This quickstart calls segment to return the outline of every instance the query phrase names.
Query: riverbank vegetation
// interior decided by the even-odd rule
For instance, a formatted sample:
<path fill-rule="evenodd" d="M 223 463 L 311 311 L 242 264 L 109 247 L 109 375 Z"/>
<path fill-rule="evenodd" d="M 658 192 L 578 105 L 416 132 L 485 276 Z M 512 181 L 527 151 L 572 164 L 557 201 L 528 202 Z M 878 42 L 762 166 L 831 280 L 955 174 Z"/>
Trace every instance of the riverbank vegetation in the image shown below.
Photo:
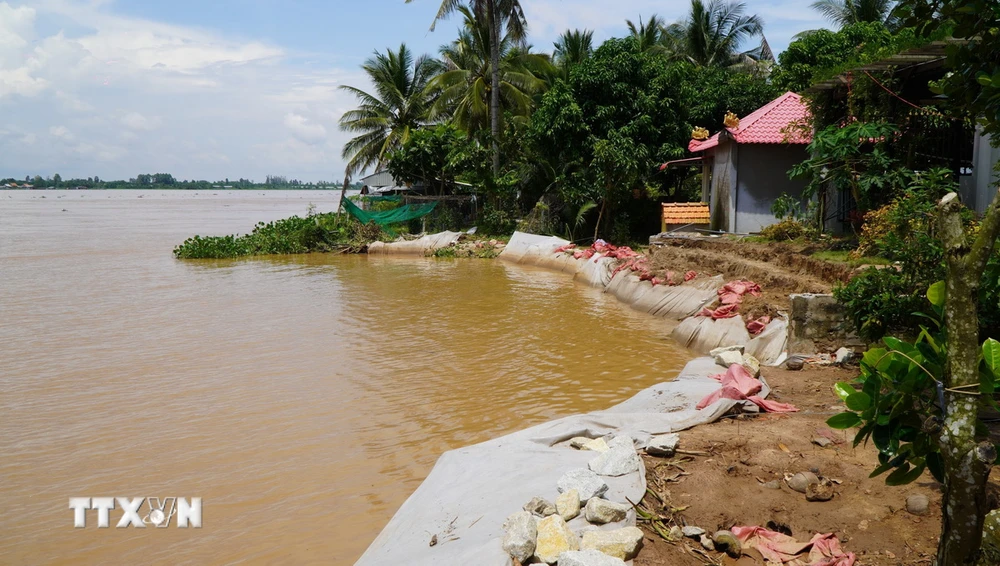
<path fill-rule="evenodd" d="M 97 176 L 82 178 L 63 179 L 59 173 L 46 177 L 40 175 L 26 176 L 23 180 L 11 178 L 0 179 L 0 189 L 99 189 L 145 189 L 168 190 L 332 190 L 343 188 L 343 181 L 326 181 L 308 182 L 280 175 L 267 175 L 264 182 L 256 182 L 250 179 L 242 178 L 231 180 L 227 178 L 215 181 L 201 180 L 180 180 L 169 173 L 141 174 L 126 180 L 104 180 Z M 348 186 L 349 190 L 361 190 L 361 184 Z"/>

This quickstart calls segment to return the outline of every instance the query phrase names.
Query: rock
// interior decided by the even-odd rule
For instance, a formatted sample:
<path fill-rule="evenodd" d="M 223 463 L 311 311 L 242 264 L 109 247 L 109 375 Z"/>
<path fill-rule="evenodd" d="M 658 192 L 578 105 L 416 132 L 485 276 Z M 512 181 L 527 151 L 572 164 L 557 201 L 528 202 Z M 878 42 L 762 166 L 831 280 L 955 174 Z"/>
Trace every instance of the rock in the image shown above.
<path fill-rule="evenodd" d="M 720 530 L 715 533 L 712 539 L 716 550 L 723 552 L 733 558 L 739 558 L 742 554 L 742 545 L 738 538 L 729 530 Z"/>
<path fill-rule="evenodd" d="M 583 450 L 587 450 L 599 452 L 603 453 L 609 450 L 609 446 L 606 441 L 602 438 L 598 438 L 590 441 L 584 444 L 581 448 Z"/>
<path fill-rule="evenodd" d="M 824 437 L 815 437 L 810 441 L 816 445 L 824 448 L 832 444 L 834 444 L 832 440 Z"/>
<path fill-rule="evenodd" d="M 675 525 L 670 528 L 668 535 L 670 541 L 675 541 L 679 540 L 683 537 L 683 533 L 681 528 Z"/>
<path fill-rule="evenodd" d="M 630 437 L 626 436 L 616 436 L 609 444 L 610 448 L 589 462 L 588 467 L 595 473 L 607 476 L 620 476 L 635 472 L 642 466 L 642 462 L 635 450 L 634 445 Z"/>
<path fill-rule="evenodd" d="M 771 480 L 760 485 L 767 489 L 771 489 L 780 490 L 781 486 L 779 480 Z"/>
<path fill-rule="evenodd" d="M 566 522 L 580 515 L 581 505 L 579 494 L 576 489 L 571 489 L 557 496 L 555 503 L 557 512 Z"/>
<path fill-rule="evenodd" d="M 720 354 L 724 352 L 730 352 L 734 351 L 739 353 L 741 356 L 745 351 L 745 345 L 734 345 L 730 346 L 719 347 L 711 350 L 708 355 L 713 358 Z"/>
<path fill-rule="evenodd" d="M 523 563 L 532 557 L 535 551 L 537 534 L 536 522 L 532 514 L 526 511 L 519 511 L 509 516 L 503 526 L 505 533 L 502 542 L 502 549 L 517 561 Z"/>
<path fill-rule="evenodd" d="M 555 505 L 545 499 L 536 496 L 533 499 L 523 506 L 524 510 L 532 513 L 540 517 L 545 517 L 556 514 L 557 511 Z"/>
<path fill-rule="evenodd" d="M 705 534 L 705 530 L 699 527 L 695 526 L 686 526 L 682 528 L 682 533 L 685 537 L 694 538 L 698 538 Z"/>
<path fill-rule="evenodd" d="M 590 549 L 579 551 L 568 551 L 561 554 L 558 559 L 558 566 L 625 566 L 626 563 L 622 560 L 605 554 L 597 550 Z"/>
<path fill-rule="evenodd" d="M 594 497 L 600 497 L 608 490 L 608 486 L 605 481 L 592 471 L 588 469 L 579 468 L 570 471 L 565 474 L 558 480 L 557 484 L 558 492 L 564 493 L 572 489 L 577 491 L 581 502 L 585 502 Z"/>
<path fill-rule="evenodd" d="M 625 519 L 632 506 L 613 502 L 599 498 L 591 498 L 588 502 L 585 509 L 585 516 L 588 521 L 594 524 L 603 524 L 621 521 Z"/>
<path fill-rule="evenodd" d="M 675 433 L 669 433 L 660 435 L 653 436 L 647 444 L 646 453 L 653 456 L 671 457 L 675 454 L 679 441 L 679 434 Z"/>
<path fill-rule="evenodd" d="M 593 439 L 586 437 L 575 437 L 570 439 L 569 443 L 571 447 L 578 449 L 582 449 L 584 445 L 595 439 Z"/>
<path fill-rule="evenodd" d="M 759 378 L 760 374 L 760 361 L 755 357 L 749 354 L 743 354 L 741 365 L 746 369 L 749 374 L 755 378 Z"/>
<path fill-rule="evenodd" d="M 705 550 L 711 551 L 715 550 L 714 544 L 711 538 L 704 534 L 699 537 L 699 541 L 702 546 Z"/>
<path fill-rule="evenodd" d="M 795 358 L 791 358 L 785 362 L 785 366 L 787 370 L 797 371 L 802 370 L 804 366 L 804 361 L 801 359 Z"/>
<path fill-rule="evenodd" d="M 830 484 L 817 483 L 815 484 L 811 483 L 807 485 L 806 492 L 806 500 L 812 502 L 818 502 L 829 501 L 834 497 L 835 493 L 832 485 Z"/>
<path fill-rule="evenodd" d="M 800 493 L 806 493 L 807 487 L 811 484 L 819 484 L 819 479 L 813 472 L 799 472 L 786 480 L 786 482 L 791 489 Z"/>
<path fill-rule="evenodd" d="M 593 549 L 622 560 L 631 560 L 637 555 L 642 546 L 643 533 L 638 527 L 626 527 L 625 528 L 609 531 L 591 531 L 584 533 L 581 545 L 581 549 Z"/>
<path fill-rule="evenodd" d="M 537 527 L 537 536 L 534 556 L 540 561 L 552 564 L 556 563 L 560 554 L 566 551 L 579 550 L 580 546 L 579 538 L 572 531 L 564 520 L 558 515 L 552 515 L 538 522 Z"/>
<path fill-rule="evenodd" d="M 994 510 L 987 514 L 984 523 L 982 545 L 981 543 L 982 563 L 987 564 L 1000 564 L 1000 510 Z"/>
<path fill-rule="evenodd" d="M 923 515 L 927 513 L 929 506 L 929 499 L 926 495 L 920 494 L 915 494 L 906 498 L 906 508 L 909 513 L 916 515 Z"/>
<path fill-rule="evenodd" d="M 734 364 L 741 365 L 743 361 L 743 355 L 738 351 L 733 350 L 729 351 L 724 351 L 714 356 L 713 357 L 716 363 L 717 364 L 727 368 Z"/>
<path fill-rule="evenodd" d="M 843 366 L 847 363 L 853 358 L 854 352 L 846 347 L 841 347 L 835 352 L 834 357 L 835 364 Z"/>

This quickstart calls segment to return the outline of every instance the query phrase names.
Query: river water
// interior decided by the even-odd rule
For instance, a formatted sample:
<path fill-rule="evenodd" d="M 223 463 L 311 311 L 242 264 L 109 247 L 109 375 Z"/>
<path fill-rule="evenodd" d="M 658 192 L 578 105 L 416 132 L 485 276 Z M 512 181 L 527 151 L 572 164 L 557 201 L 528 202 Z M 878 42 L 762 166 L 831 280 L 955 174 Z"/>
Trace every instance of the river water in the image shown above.
<path fill-rule="evenodd" d="M 322 212 L 336 208 L 337 192 L 0 191 L 0 533 L 0 563 L 353 563 L 444 451 L 561 416 L 605 408 L 676 374 L 690 355 L 669 340 L 662 322 L 622 307 L 613 297 L 573 282 L 565 275 L 484 260 L 402 259 L 323 254 L 222 261 L 178 261 L 170 249 L 188 236 L 245 232 L 255 223 L 305 213 L 310 202 Z M 111 511 L 111 529 L 97 529 L 97 511 L 88 512 L 86 528 L 74 529 L 69 497 L 202 497 L 202 529 L 114 528 L 122 510 Z"/>

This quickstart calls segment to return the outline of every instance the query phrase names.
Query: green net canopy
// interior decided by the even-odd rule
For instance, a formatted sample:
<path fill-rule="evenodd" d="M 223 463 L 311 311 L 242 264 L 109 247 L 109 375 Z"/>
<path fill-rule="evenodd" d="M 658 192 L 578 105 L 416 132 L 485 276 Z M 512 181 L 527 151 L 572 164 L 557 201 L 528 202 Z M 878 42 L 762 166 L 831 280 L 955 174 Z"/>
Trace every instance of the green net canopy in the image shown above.
<path fill-rule="evenodd" d="M 437 201 L 424 204 L 415 204 L 405 205 L 391 210 L 378 212 L 363 210 L 349 200 L 344 199 L 343 203 L 346 211 L 362 223 L 367 224 L 372 221 L 381 226 L 403 222 L 422 217 L 433 211 L 437 204 Z"/>

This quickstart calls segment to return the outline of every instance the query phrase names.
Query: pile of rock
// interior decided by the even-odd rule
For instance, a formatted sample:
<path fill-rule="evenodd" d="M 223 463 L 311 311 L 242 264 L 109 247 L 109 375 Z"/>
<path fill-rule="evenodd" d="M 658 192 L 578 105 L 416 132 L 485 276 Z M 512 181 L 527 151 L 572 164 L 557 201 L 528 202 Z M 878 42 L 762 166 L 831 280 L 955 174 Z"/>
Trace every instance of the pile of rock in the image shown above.
<path fill-rule="evenodd" d="M 604 497 L 609 487 L 601 476 L 619 476 L 637 472 L 642 463 L 629 436 L 617 436 L 607 440 L 603 438 L 593 439 L 581 437 L 572 439 L 570 444 L 575 448 L 597 452 L 597 456 L 588 463 L 588 467 L 568 471 L 558 481 L 556 487 L 559 494 L 553 503 L 542 497 L 536 497 L 523 506 L 523 510 L 510 515 L 504 525 L 503 549 L 518 563 L 543 563 L 564 566 L 622 566 L 637 555 L 642 545 L 643 532 L 632 525 L 612 530 L 598 530 L 597 526 L 629 521 L 633 510 L 630 504 L 611 501 Z M 568 523 L 581 515 L 586 522 L 580 533 L 575 533 Z"/>
<path fill-rule="evenodd" d="M 741 345 L 722 347 L 711 350 L 709 354 L 718 365 L 728 368 L 734 364 L 743 366 L 750 375 L 755 378 L 759 378 L 761 364 L 759 360 L 753 356 L 745 353 L 745 346 Z"/>

